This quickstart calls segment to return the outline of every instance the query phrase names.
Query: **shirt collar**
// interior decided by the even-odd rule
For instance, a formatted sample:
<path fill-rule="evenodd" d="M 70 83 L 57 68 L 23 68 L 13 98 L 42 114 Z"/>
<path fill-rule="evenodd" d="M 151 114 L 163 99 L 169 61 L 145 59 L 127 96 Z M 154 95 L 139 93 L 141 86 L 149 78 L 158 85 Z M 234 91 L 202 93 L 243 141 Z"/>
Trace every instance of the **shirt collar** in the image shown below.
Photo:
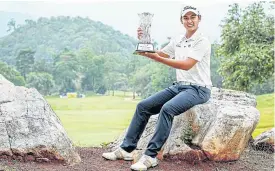
<path fill-rule="evenodd" d="M 187 40 L 196 40 L 200 35 L 201 37 L 202 32 L 201 34 L 199 27 L 193 35 L 188 39 L 187 39 L 184 34 L 184 39 Z"/>

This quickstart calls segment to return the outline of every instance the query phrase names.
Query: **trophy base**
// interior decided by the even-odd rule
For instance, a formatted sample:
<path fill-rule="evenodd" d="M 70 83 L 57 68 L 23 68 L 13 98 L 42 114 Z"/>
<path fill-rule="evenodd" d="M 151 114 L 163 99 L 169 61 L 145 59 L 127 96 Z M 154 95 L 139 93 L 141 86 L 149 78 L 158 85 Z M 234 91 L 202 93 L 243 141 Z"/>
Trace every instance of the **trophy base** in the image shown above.
<path fill-rule="evenodd" d="M 147 43 L 138 43 L 138 44 L 134 53 L 135 54 L 137 54 L 139 52 L 144 52 L 155 53 L 156 51 L 155 52 L 153 44 Z"/>

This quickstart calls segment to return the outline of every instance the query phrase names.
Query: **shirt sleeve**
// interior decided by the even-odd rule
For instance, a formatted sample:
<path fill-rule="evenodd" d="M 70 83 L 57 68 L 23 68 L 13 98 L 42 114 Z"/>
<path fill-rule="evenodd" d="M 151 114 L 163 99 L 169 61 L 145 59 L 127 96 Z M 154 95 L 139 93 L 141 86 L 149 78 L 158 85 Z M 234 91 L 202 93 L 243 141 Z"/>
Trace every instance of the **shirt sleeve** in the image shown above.
<path fill-rule="evenodd" d="M 211 43 L 207 40 L 209 39 L 202 39 L 200 40 L 195 44 L 194 45 L 191 49 L 188 54 L 188 58 L 189 57 L 198 61 L 201 61 L 205 55 L 205 54 L 211 50 Z"/>
<path fill-rule="evenodd" d="M 162 50 L 161 48 L 161 52 L 165 53 L 165 54 L 169 55 L 169 58 L 175 58 L 175 41 L 173 38 Z"/>

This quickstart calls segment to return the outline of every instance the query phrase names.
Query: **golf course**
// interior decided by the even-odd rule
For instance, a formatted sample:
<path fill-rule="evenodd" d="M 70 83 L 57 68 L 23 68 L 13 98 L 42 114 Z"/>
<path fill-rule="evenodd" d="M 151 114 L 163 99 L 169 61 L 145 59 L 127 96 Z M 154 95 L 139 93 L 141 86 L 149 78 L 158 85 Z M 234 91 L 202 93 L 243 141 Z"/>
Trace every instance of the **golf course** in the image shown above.
<path fill-rule="evenodd" d="M 69 136 L 75 145 L 84 147 L 93 146 L 100 146 L 112 141 L 123 132 L 123 131 L 129 124 L 134 113 L 136 105 L 141 100 L 138 96 L 134 101 L 130 92 L 125 94 L 122 92 L 116 92 L 114 96 L 101 96 L 95 95 L 84 98 L 61 98 L 53 96 L 46 97 L 46 99 L 60 119 Z M 260 120 L 253 134 L 253 138 L 262 132 L 271 128 L 274 127 L 274 94 L 267 94 L 258 96 L 257 97 L 257 108 L 260 112 Z"/>

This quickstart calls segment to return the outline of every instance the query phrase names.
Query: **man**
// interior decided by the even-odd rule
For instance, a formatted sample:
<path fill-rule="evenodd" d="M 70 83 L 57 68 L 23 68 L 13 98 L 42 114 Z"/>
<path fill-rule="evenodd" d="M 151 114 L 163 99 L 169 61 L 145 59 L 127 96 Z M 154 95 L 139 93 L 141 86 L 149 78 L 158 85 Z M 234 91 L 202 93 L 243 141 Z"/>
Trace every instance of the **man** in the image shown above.
<path fill-rule="evenodd" d="M 133 160 L 133 155 L 132 153 L 135 149 L 140 138 L 151 115 L 159 114 L 159 116 L 154 134 L 148 145 L 144 154 L 136 163 L 131 166 L 131 170 L 147 170 L 148 168 L 156 166 L 158 162 L 156 158 L 157 154 L 161 149 L 168 137 L 172 126 L 174 116 L 180 115 L 192 107 L 196 105 L 204 103 L 208 101 L 210 97 L 212 83 L 210 77 L 210 61 L 211 45 L 208 39 L 202 35 L 198 29 L 199 22 L 201 21 L 201 16 L 197 8 L 190 6 L 186 6 L 182 9 L 180 19 L 186 30 L 186 34 L 181 36 L 177 39 L 174 39 L 165 47 L 162 50 L 155 53 L 138 53 L 141 55 L 152 59 L 156 61 L 177 69 L 176 72 L 177 82 L 165 89 L 143 100 L 138 104 L 134 115 L 125 137 L 119 148 L 113 152 L 107 153 L 103 153 L 103 157 L 110 160 L 124 159 L 125 160 Z M 138 39 L 142 34 L 142 30 L 138 29 Z"/>

